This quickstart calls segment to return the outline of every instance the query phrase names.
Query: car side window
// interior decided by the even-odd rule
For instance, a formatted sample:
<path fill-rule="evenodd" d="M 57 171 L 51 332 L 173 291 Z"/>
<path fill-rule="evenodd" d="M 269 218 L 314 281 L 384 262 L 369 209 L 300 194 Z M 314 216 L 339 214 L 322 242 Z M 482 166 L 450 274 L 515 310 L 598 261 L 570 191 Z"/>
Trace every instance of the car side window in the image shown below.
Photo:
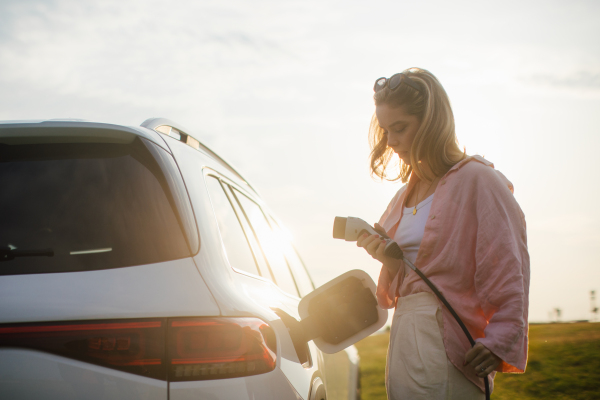
<path fill-rule="evenodd" d="M 273 229 L 278 237 L 282 238 L 281 242 L 285 257 L 292 272 L 301 295 L 303 297 L 314 290 L 314 285 L 302 261 L 284 230 L 272 217 L 268 215 L 269 222 L 270 222 Z"/>
<path fill-rule="evenodd" d="M 302 261 L 295 249 L 292 245 L 288 243 L 289 247 L 289 251 L 286 251 L 286 257 L 294 274 L 297 283 L 302 297 L 312 292 L 315 288 L 313 282 L 308 273 L 305 266 Z"/>
<path fill-rule="evenodd" d="M 233 193 L 233 189 L 227 184 L 223 184 L 224 189 L 229 197 L 244 231 L 254 255 L 256 261 L 259 267 L 261 274 L 261 276 L 269 280 L 274 281 L 274 277 L 268 264 L 264 252 L 261 247 L 256 236 L 234 194 Z"/>
<path fill-rule="evenodd" d="M 210 176 L 206 176 L 206 182 L 214 212 L 216 216 L 221 236 L 230 265 L 237 269 L 257 275 L 260 275 L 252 252 L 249 246 L 248 241 L 230 202 L 223 189 L 220 182 L 217 178 Z"/>
<path fill-rule="evenodd" d="M 274 275 L 276 284 L 286 292 L 297 296 L 299 295 L 294 278 L 291 273 L 283 253 L 283 249 L 282 240 L 271 227 L 262 210 L 256 203 L 237 190 L 234 190 L 235 194 L 243 209 L 264 252 L 270 267 Z"/>

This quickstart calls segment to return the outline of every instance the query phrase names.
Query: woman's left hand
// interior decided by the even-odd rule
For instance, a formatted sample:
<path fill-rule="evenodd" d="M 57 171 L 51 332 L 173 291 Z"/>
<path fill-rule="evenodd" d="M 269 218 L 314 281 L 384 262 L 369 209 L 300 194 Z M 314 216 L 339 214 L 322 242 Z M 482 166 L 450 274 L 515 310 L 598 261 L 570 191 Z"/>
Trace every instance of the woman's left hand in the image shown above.
<path fill-rule="evenodd" d="M 502 361 L 502 360 L 481 343 L 476 343 L 475 346 L 468 351 L 465 356 L 465 365 L 468 365 L 475 369 L 477 376 L 484 377 L 494 371 Z"/>

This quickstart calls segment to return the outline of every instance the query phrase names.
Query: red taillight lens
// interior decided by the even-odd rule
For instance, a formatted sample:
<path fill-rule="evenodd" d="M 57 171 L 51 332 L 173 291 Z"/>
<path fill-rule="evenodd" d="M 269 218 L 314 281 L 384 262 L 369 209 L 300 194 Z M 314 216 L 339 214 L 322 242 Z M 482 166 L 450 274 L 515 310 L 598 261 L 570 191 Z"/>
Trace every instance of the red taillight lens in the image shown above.
<path fill-rule="evenodd" d="M 37 349 L 51 353 L 136 374 L 164 380 L 166 375 L 163 362 L 166 332 L 166 320 L 136 320 L 134 321 L 104 321 L 63 323 L 29 324 L 23 324 L 8 326 L 0 326 L 0 347 L 17 347 Z"/>
<path fill-rule="evenodd" d="M 182 318 L 169 320 L 163 319 L 107 321 L 86 321 L 34 324 L 22 324 L 0 325 L 0 347 L 11 347 L 35 349 L 135 374 L 162 380 L 181 381 L 228 378 L 260 374 L 274 370 L 276 361 L 276 343 L 274 331 L 267 323 L 255 318 Z"/>
<path fill-rule="evenodd" d="M 226 318 L 204 319 L 195 319 L 169 320 L 169 347 L 168 372 L 170 381 L 177 381 L 219 379 L 259 374 L 271 371 L 275 368 L 276 358 L 275 349 L 272 340 L 274 333 L 270 327 L 262 321 L 254 318 Z"/>

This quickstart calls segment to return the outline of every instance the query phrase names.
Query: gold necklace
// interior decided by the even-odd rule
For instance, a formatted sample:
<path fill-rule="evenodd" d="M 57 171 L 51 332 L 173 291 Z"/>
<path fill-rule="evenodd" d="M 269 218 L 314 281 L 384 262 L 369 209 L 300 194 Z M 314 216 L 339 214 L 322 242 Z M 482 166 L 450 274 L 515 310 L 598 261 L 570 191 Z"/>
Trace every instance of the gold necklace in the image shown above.
<path fill-rule="evenodd" d="M 418 199 L 418 191 L 417 189 L 415 204 L 412 215 L 416 215 L 417 211 Z M 433 183 L 437 178 L 435 178 L 430 184 L 428 188 L 425 193 L 425 196 L 431 187 Z M 421 181 L 420 180 L 418 185 L 420 186 Z"/>

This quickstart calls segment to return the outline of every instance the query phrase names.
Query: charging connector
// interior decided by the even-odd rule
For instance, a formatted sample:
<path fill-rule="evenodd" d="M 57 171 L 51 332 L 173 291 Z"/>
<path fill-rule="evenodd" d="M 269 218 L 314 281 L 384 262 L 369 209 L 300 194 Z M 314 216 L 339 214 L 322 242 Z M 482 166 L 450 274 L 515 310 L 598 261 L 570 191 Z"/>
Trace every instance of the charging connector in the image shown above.
<path fill-rule="evenodd" d="M 357 241 L 359 237 L 365 233 L 369 235 L 378 235 L 385 240 L 386 244 L 384 251 L 384 255 L 396 259 L 402 259 L 403 253 L 398 244 L 394 241 L 384 232 L 378 231 L 362 219 L 353 217 L 341 217 L 337 216 L 334 221 L 333 236 L 336 239 L 343 239 L 346 241 Z"/>

